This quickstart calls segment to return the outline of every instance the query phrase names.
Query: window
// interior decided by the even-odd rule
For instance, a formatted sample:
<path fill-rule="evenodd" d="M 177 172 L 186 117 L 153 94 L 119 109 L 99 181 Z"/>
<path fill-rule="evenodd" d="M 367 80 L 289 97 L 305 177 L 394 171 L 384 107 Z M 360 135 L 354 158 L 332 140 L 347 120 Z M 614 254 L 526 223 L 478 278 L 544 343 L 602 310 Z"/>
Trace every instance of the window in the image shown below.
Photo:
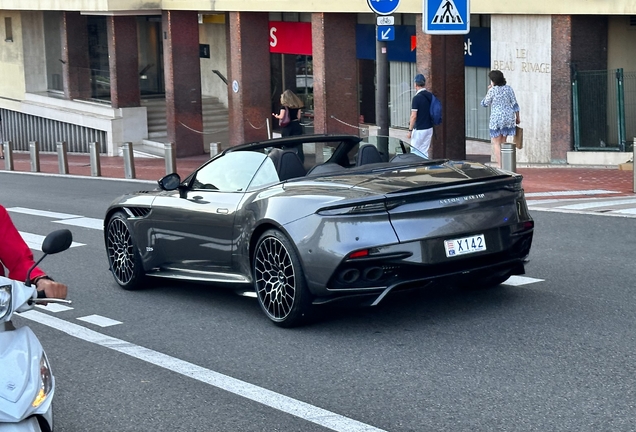
<path fill-rule="evenodd" d="M 5 41 L 8 42 L 13 42 L 12 21 L 11 17 L 5 17 Z"/>
<path fill-rule="evenodd" d="M 227 192 L 238 192 L 245 191 L 252 180 L 256 172 L 267 157 L 265 154 L 253 151 L 238 151 L 231 152 L 209 163 L 203 167 L 197 172 L 192 185 L 193 189 Z"/>

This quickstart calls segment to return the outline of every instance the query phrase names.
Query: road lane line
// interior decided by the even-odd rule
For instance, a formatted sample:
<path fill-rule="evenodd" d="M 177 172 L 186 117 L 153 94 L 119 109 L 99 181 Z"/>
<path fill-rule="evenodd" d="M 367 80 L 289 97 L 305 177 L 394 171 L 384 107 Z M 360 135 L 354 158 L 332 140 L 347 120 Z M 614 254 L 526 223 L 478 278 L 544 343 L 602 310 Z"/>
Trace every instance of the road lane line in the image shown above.
<path fill-rule="evenodd" d="M 77 217 L 77 218 L 54 221 L 52 222 L 55 223 L 62 224 L 80 227 L 94 229 L 99 230 L 103 230 L 103 220 L 94 218 L 82 217 Z"/>
<path fill-rule="evenodd" d="M 541 192 L 534 192 L 525 194 L 526 197 L 536 197 L 559 196 L 564 196 L 587 195 L 610 194 L 621 193 L 616 191 L 602 190 L 573 190 L 571 191 L 563 191 Z"/>
<path fill-rule="evenodd" d="M 46 217 L 56 219 L 66 219 L 79 218 L 83 216 L 78 215 L 69 214 L 40 210 L 27 208 L 17 207 L 13 207 L 11 208 L 7 208 L 7 211 L 24 214 Z"/>
<path fill-rule="evenodd" d="M 119 352 L 218 388 L 269 407 L 338 432 L 386 432 L 375 427 L 297 400 L 258 386 L 219 373 L 168 355 L 112 337 L 99 333 L 79 325 L 33 310 L 19 314 L 20 316 L 58 330 L 76 338 Z"/>
<path fill-rule="evenodd" d="M 43 242 L 45 238 L 45 236 L 30 233 L 19 231 L 20 234 L 29 247 L 30 248 L 35 250 L 42 251 L 41 248 Z M 83 246 L 86 245 L 82 243 L 72 242 L 70 247 L 76 247 Z"/>
<path fill-rule="evenodd" d="M 544 281 L 544 279 L 540 279 L 522 276 L 515 275 L 510 277 L 510 278 L 501 284 L 505 285 L 516 286 L 520 286 L 538 282 Z"/>
<path fill-rule="evenodd" d="M 98 315 L 93 314 L 88 316 L 82 317 L 77 318 L 78 320 L 93 324 L 102 327 L 107 327 L 122 324 L 122 322 L 118 321 Z"/>

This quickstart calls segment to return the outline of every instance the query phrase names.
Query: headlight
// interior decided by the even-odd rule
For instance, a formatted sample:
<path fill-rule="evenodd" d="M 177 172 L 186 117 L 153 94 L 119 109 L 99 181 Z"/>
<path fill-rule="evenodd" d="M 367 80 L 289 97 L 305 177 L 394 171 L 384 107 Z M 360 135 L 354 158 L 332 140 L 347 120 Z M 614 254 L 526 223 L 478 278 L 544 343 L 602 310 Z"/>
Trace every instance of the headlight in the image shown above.
<path fill-rule="evenodd" d="M 0 321 L 2 321 L 7 315 L 10 312 L 11 308 L 12 294 L 11 285 L 4 285 L 0 287 Z"/>
<path fill-rule="evenodd" d="M 53 386 L 53 378 L 51 373 L 49 364 L 45 354 L 43 352 L 40 362 L 40 378 L 41 378 L 39 391 L 32 404 L 33 407 L 36 408 L 44 402 L 48 396 Z"/>

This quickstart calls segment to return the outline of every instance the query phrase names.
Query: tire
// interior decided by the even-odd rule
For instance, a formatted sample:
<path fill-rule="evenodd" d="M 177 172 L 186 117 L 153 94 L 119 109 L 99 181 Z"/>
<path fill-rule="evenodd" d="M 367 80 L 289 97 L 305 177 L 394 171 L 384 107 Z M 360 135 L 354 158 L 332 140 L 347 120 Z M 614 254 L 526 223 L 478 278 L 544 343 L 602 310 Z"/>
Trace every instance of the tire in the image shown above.
<path fill-rule="evenodd" d="M 106 228 L 106 247 L 110 269 L 117 283 L 123 288 L 127 290 L 135 290 L 141 288 L 145 279 L 145 275 L 140 254 L 138 249 L 133 240 L 130 227 L 126 215 L 122 212 L 116 212 L 110 219 Z"/>
<path fill-rule="evenodd" d="M 265 232 L 258 241 L 253 258 L 253 272 L 255 289 L 260 306 L 268 318 L 277 325 L 283 327 L 293 327 L 302 324 L 308 319 L 311 306 L 311 298 L 296 250 L 290 240 L 278 230 L 271 229 Z"/>

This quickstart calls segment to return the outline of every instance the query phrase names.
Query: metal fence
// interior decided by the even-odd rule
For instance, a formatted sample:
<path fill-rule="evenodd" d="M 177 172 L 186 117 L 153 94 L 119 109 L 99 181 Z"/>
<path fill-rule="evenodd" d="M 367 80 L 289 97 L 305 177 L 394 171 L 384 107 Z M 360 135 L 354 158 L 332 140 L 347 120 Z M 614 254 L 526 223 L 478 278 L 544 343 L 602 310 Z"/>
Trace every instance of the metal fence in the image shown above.
<path fill-rule="evenodd" d="M 68 152 L 83 153 L 89 153 L 89 142 L 99 142 L 100 153 L 107 153 L 107 132 L 77 125 L 44 118 L 5 109 L 0 109 L 0 114 L 2 130 L 2 141 L 11 141 L 15 151 L 29 151 L 29 141 L 38 141 L 41 152 L 56 152 L 56 142 L 67 142 Z"/>
<path fill-rule="evenodd" d="M 576 71 L 573 76 L 572 89 L 574 137 L 574 146 L 576 151 L 632 151 L 636 129 L 636 72 L 625 72 L 621 69 L 602 71 Z"/>

